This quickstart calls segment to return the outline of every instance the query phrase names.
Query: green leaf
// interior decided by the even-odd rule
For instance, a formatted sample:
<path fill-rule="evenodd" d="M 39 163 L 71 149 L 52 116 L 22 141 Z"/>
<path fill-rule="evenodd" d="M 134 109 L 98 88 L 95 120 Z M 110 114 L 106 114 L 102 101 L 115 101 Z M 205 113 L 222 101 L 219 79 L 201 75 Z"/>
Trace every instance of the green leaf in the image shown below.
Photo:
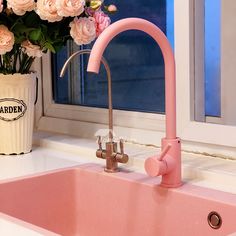
<path fill-rule="evenodd" d="M 45 34 L 46 35 L 48 31 L 48 27 L 46 25 L 42 24 L 41 25 L 41 29 L 44 35 Z"/>
<path fill-rule="evenodd" d="M 11 30 L 14 34 L 18 35 L 22 34 L 26 34 L 36 29 L 34 28 L 30 28 L 26 27 L 23 23 L 15 23 L 12 28 Z"/>
<path fill-rule="evenodd" d="M 43 49 L 44 47 L 44 51 L 46 49 L 47 51 L 47 49 L 54 53 L 56 53 L 56 51 L 52 44 L 48 42 L 45 42 Z"/>
<path fill-rule="evenodd" d="M 30 32 L 29 35 L 29 39 L 33 41 L 37 41 L 40 40 L 42 33 L 40 28 L 36 29 Z"/>
<path fill-rule="evenodd" d="M 24 41 L 26 40 L 25 36 L 17 36 L 19 37 L 15 37 L 15 44 L 20 44 Z"/>

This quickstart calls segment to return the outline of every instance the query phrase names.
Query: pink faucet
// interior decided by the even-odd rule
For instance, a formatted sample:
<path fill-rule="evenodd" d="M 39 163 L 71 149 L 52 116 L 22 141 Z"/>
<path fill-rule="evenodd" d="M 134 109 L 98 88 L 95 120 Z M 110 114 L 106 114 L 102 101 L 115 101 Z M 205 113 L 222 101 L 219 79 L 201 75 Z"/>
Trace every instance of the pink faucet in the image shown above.
<path fill-rule="evenodd" d="M 145 162 L 145 169 L 148 174 L 153 177 L 156 176 L 162 176 L 161 186 L 166 187 L 178 187 L 182 184 L 181 179 L 181 143 L 180 139 L 176 137 L 176 92 L 175 69 L 175 62 L 173 53 L 170 45 L 164 33 L 154 24 L 146 20 L 138 18 L 126 18 L 118 21 L 109 26 L 97 39 L 92 49 L 89 60 L 87 71 L 97 73 L 99 73 L 100 64 L 103 53 L 108 44 L 115 36 L 124 31 L 131 30 L 140 30 L 150 35 L 158 44 L 163 54 L 165 66 L 165 101 L 166 123 L 166 137 L 162 139 L 162 151 L 160 155 L 148 158 Z"/>

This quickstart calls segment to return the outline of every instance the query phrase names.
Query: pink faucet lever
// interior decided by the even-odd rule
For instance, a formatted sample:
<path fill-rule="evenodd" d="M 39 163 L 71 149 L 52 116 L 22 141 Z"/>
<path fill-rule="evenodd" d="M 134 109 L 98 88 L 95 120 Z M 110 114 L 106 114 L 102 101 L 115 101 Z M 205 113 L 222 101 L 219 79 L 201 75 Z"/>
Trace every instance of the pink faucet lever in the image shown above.
<path fill-rule="evenodd" d="M 166 138 L 162 139 L 162 149 L 161 154 L 146 159 L 145 164 L 145 169 L 148 174 L 153 177 L 161 175 L 163 176 L 161 185 L 167 187 L 173 187 L 173 183 L 176 187 L 181 185 L 181 181 L 179 181 L 179 171 L 174 170 L 178 164 L 178 162 L 177 162 L 180 158 L 180 139 L 170 140 L 164 139 Z"/>
<path fill-rule="evenodd" d="M 180 139 L 176 137 L 176 91 L 175 68 L 175 61 L 171 46 L 163 32 L 154 24 L 146 20 L 138 18 L 126 18 L 118 21 L 109 26 L 97 39 L 92 49 L 89 60 L 87 71 L 97 73 L 99 72 L 100 62 L 105 49 L 111 40 L 120 33 L 129 30 L 139 30 L 147 33 L 157 42 L 162 52 L 165 65 L 165 101 L 166 123 L 166 137 L 162 139 L 162 152 L 161 156 L 153 158 L 153 157 L 146 160 L 145 165 L 146 172 L 152 176 L 162 175 L 162 180 L 161 185 L 165 187 L 177 187 L 181 185 L 181 146 Z"/>
<path fill-rule="evenodd" d="M 165 156 L 169 150 L 170 150 L 171 146 L 169 143 L 162 151 L 159 157 L 159 160 L 162 161 Z"/>

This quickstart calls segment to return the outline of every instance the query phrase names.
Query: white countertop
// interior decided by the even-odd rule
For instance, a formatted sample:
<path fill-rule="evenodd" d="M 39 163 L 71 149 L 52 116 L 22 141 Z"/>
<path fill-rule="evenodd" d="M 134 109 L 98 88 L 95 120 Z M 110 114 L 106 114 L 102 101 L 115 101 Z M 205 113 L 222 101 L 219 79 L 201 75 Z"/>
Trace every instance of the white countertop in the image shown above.
<path fill-rule="evenodd" d="M 95 140 L 82 139 L 68 136 L 41 132 L 35 134 L 33 151 L 31 153 L 19 156 L 0 156 L 0 181 L 4 180 L 8 180 L 12 178 L 25 176 L 63 168 L 75 166 L 82 163 L 91 162 L 104 164 L 104 160 L 96 158 L 95 154 L 97 147 Z M 236 161 L 210 157 L 194 154 L 186 153 L 182 153 L 183 171 L 184 180 L 196 185 L 215 189 L 236 194 Z M 125 151 L 130 157 L 128 164 L 123 166 L 129 169 L 144 173 L 144 161 L 147 157 L 152 156 L 159 152 L 158 148 L 143 146 L 144 145 L 125 144 Z M 6 233 L 8 228 L 17 228 L 17 226 L 11 227 L 13 223 L 0 219 L 0 225 L 1 229 L 6 229 Z M 26 233 L 18 234 L 22 231 L 16 229 L 17 234 L 4 234 L 4 236 L 10 236 L 41 235 L 37 233 L 27 234 Z"/>
<path fill-rule="evenodd" d="M 18 224 L 12 222 L 6 219 L 1 219 L 0 217 L 0 235 L 8 236 L 9 235 L 14 236 L 18 235 L 31 236 L 41 236 L 43 235 L 39 233 L 25 227 Z"/>

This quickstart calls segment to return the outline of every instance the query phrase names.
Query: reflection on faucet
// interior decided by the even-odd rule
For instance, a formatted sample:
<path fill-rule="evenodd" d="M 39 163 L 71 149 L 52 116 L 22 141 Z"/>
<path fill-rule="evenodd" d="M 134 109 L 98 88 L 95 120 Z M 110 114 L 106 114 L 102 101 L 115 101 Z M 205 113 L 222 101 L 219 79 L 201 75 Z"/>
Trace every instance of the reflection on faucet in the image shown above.
<path fill-rule="evenodd" d="M 176 137 L 176 97 L 175 64 L 174 56 L 170 45 L 164 33 L 156 26 L 150 22 L 139 18 L 128 18 L 116 22 L 109 26 L 97 39 L 92 49 L 87 70 L 91 72 L 98 73 L 102 56 L 105 49 L 109 43 L 115 36 L 124 31 L 131 30 L 139 30 L 147 33 L 155 40 L 160 47 L 164 58 L 165 68 L 165 100 L 166 122 L 166 137 L 162 139 L 162 153 L 158 156 L 148 158 L 145 163 L 145 168 L 147 173 L 152 176 L 162 175 L 162 181 L 161 185 L 165 187 L 177 187 L 181 185 L 181 144 L 180 139 Z"/>
<path fill-rule="evenodd" d="M 101 136 L 98 136 L 98 142 L 99 148 L 96 152 L 96 156 L 99 158 L 106 159 L 106 164 L 105 171 L 110 173 L 117 172 L 118 170 L 118 162 L 121 163 L 127 163 L 128 161 L 128 155 L 124 153 L 124 142 L 122 138 L 120 141 L 120 152 L 117 151 L 117 143 L 113 141 L 113 119 L 112 98 L 112 92 L 111 73 L 110 68 L 108 64 L 108 63 L 104 57 L 101 57 L 101 61 L 103 64 L 105 68 L 107 74 L 108 84 L 108 98 L 109 120 L 109 139 L 107 143 L 106 141 L 106 149 L 102 149 L 102 143 Z M 90 54 L 91 50 L 87 49 L 83 49 L 85 50 L 80 50 L 71 55 L 67 60 L 64 65 L 61 71 L 60 76 L 61 77 L 63 77 L 65 73 L 67 67 L 71 60 L 76 56 L 82 55 L 85 54 Z"/>

